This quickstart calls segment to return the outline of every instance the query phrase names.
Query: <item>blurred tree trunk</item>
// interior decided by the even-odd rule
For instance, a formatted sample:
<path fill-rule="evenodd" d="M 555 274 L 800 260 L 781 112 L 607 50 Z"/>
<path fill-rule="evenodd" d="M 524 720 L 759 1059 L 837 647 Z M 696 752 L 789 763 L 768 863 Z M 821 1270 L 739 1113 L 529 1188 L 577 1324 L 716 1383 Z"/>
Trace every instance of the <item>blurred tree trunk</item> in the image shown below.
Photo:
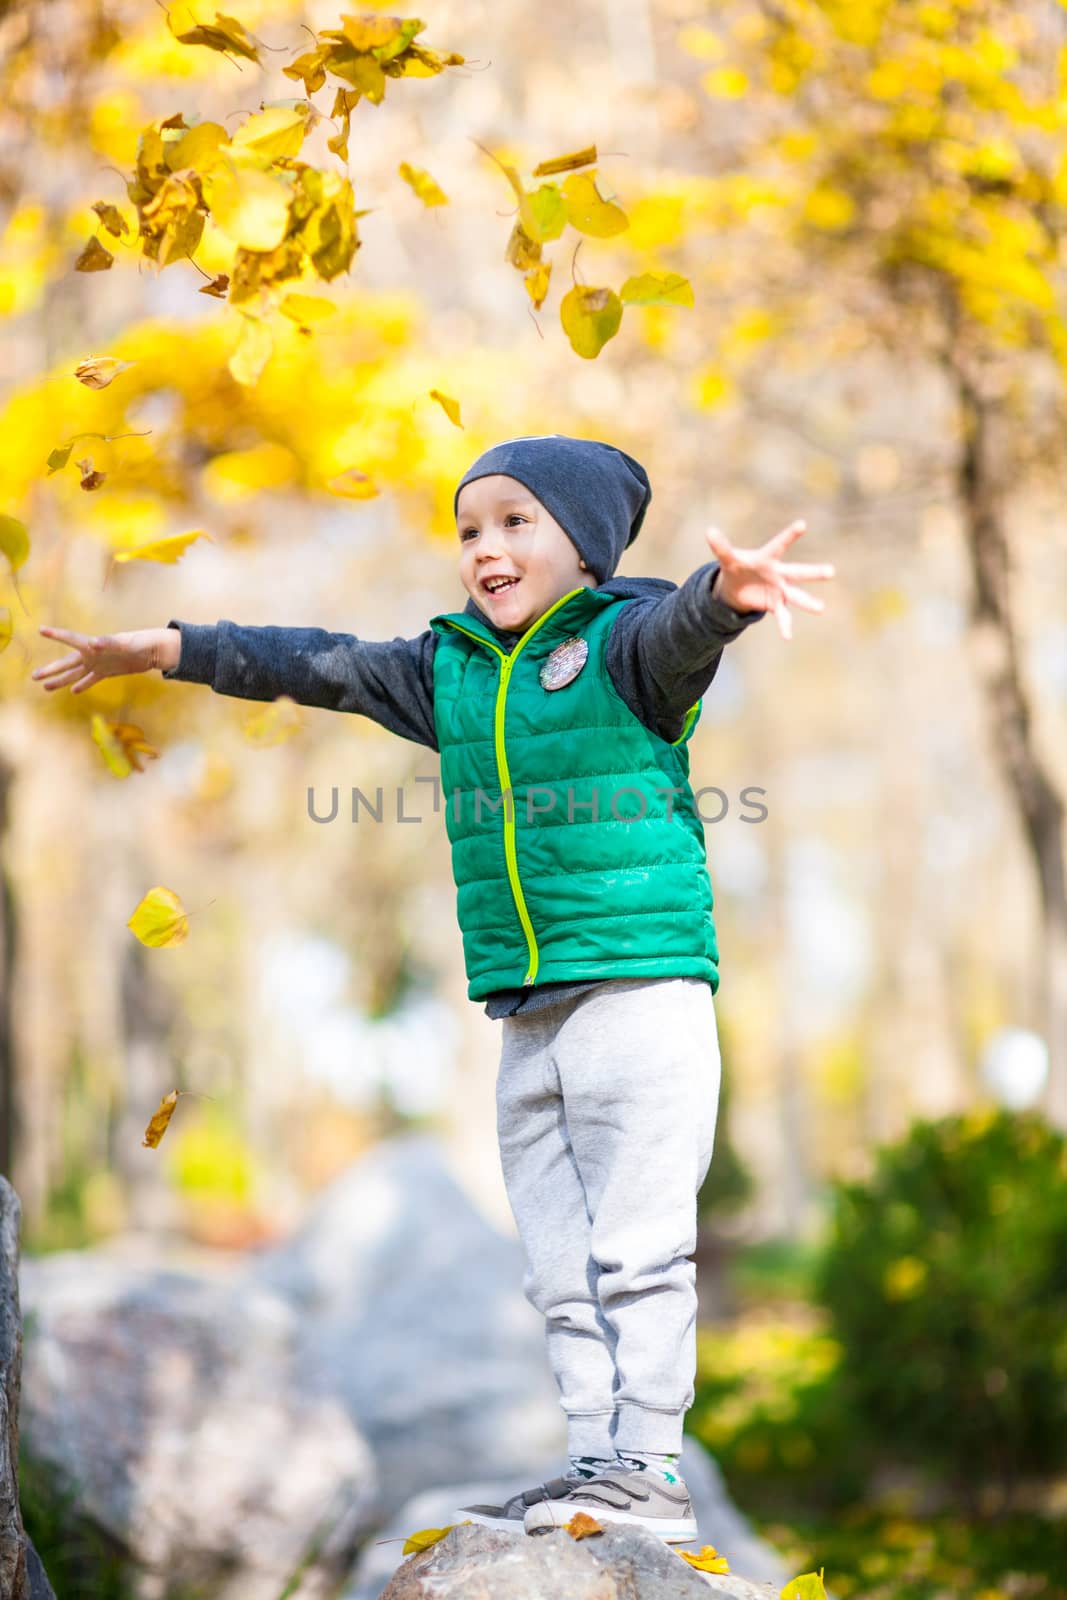
<path fill-rule="evenodd" d="M 1019 670 L 1018 631 L 1012 608 L 1008 542 L 997 487 L 991 442 L 993 404 L 952 356 L 949 365 L 960 407 L 963 440 L 957 480 L 973 580 L 971 619 L 977 665 L 987 709 L 995 759 L 1005 779 L 1037 871 L 1043 919 L 1042 999 L 1049 1056 L 1045 1109 L 1051 1124 L 1067 1130 L 1067 897 L 1063 847 L 1064 803 L 1034 743 L 1030 705 Z"/>
<path fill-rule="evenodd" d="M 0 755 L 0 1173 L 9 1174 L 13 1168 L 16 1134 L 15 1058 L 13 1020 L 15 955 L 17 936 L 16 908 L 12 886 L 6 869 L 5 846 L 9 815 L 8 801 L 15 769 L 7 759 Z"/>

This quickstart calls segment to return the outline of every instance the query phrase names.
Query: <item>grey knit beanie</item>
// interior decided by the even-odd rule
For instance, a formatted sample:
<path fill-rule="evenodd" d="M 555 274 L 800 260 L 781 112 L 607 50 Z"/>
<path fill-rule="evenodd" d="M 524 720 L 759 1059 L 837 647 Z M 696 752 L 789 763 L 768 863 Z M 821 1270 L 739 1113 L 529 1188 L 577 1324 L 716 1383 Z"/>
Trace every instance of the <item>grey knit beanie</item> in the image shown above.
<path fill-rule="evenodd" d="M 502 473 L 523 483 L 542 503 L 567 534 L 600 585 L 613 575 L 623 552 L 637 536 L 652 496 L 646 470 L 632 457 L 609 443 L 552 434 L 541 436 L 521 436 L 494 445 L 477 458 L 458 483 L 453 500 L 455 513 L 461 488 L 473 479 Z"/>

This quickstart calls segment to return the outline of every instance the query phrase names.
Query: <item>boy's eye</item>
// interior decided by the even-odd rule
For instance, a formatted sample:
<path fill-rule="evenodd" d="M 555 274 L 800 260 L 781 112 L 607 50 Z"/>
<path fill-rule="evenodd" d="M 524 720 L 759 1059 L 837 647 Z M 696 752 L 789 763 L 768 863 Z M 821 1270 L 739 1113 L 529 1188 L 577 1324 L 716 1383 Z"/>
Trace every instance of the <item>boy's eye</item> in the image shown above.
<path fill-rule="evenodd" d="M 459 535 L 461 542 L 466 542 L 466 535 L 477 531 L 472 528 L 465 528 Z M 514 519 L 522 521 L 526 520 L 519 513 L 511 513 L 505 520 L 505 524 Z"/>

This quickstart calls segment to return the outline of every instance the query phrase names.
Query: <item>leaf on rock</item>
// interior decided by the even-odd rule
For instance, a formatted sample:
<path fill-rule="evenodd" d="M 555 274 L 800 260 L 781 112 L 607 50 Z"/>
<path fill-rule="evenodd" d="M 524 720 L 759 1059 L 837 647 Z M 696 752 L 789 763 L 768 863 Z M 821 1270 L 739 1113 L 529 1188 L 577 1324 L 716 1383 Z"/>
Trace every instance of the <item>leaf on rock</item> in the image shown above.
<path fill-rule="evenodd" d="M 127 925 L 142 944 L 154 949 L 182 943 L 188 935 L 188 922 L 179 895 L 164 886 L 155 886 L 145 895 L 128 920 Z"/>
<path fill-rule="evenodd" d="M 779 1600 L 827 1600 L 823 1579 L 824 1568 L 820 1568 L 818 1573 L 807 1573 L 791 1579 L 780 1591 Z"/>
<path fill-rule="evenodd" d="M 704 1545 L 699 1552 L 695 1554 L 682 1550 L 675 1552 L 692 1566 L 702 1571 L 719 1574 L 728 1574 L 730 1570 L 726 1557 L 719 1554 L 713 1545 Z"/>
<path fill-rule="evenodd" d="M 579 1539 L 604 1532 L 603 1526 L 593 1517 L 583 1511 L 576 1511 L 566 1525 L 566 1529 L 574 1539 Z"/>
<path fill-rule="evenodd" d="M 431 1547 L 445 1536 L 451 1529 L 460 1524 L 453 1524 L 438 1528 L 429 1528 L 417 1531 L 408 1536 L 402 1548 L 402 1554 L 407 1555 L 420 1552 Z"/>

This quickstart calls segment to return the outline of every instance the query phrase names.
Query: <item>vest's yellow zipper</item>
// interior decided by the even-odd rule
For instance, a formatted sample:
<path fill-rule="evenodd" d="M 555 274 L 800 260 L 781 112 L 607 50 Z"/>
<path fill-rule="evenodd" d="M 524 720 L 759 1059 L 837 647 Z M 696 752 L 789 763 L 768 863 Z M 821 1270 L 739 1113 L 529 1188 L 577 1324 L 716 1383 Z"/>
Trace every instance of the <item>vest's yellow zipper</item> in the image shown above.
<path fill-rule="evenodd" d="M 495 709 L 494 741 L 498 772 L 504 803 L 505 850 L 509 879 L 520 920 L 528 944 L 529 966 L 522 986 L 533 984 L 539 965 L 539 952 L 519 878 L 516 855 L 514 804 L 506 758 L 504 738 L 504 723 L 506 696 L 511 672 L 518 655 L 532 636 L 560 607 L 588 586 L 580 586 L 560 598 L 523 634 L 512 653 L 508 655 L 497 645 L 448 618 L 443 619 L 459 631 L 492 649 L 499 655 L 502 664 Z"/>

